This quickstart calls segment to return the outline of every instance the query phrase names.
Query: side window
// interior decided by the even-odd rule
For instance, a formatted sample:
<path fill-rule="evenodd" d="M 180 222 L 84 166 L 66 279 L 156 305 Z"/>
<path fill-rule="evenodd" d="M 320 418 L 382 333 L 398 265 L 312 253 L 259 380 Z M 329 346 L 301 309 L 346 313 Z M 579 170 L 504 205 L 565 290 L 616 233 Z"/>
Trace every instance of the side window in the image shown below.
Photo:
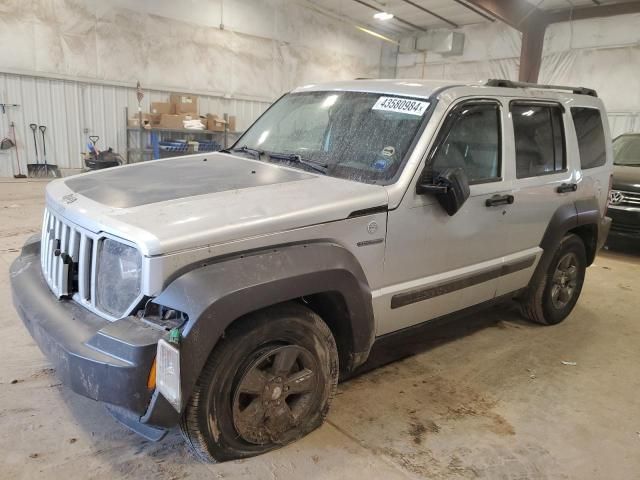
<path fill-rule="evenodd" d="M 441 130 L 440 136 L 431 169 L 436 172 L 442 171 L 447 168 L 462 167 L 465 171 L 471 184 L 500 180 L 501 166 L 500 106 L 495 103 L 479 103 L 477 104 L 465 104 L 454 109 L 447 118 Z"/>
<path fill-rule="evenodd" d="M 582 169 L 586 169 L 593 168 L 604 165 L 606 161 L 606 154 L 604 130 L 601 116 L 599 109 L 591 108 L 573 107 L 571 111 L 577 138 Z"/>
<path fill-rule="evenodd" d="M 561 106 L 531 104 L 518 103 L 512 105 L 511 110 L 513 121 L 516 152 L 516 178 L 524 178 L 542 175 L 564 170 L 566 166 L 563 118 Z"/>

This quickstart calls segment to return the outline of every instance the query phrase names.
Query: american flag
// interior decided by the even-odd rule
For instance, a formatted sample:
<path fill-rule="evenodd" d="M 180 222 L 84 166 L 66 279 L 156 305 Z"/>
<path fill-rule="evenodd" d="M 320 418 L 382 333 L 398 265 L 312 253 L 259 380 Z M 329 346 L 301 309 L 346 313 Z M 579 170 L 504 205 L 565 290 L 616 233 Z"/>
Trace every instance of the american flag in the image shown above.
<path fill-rule="evenodd" d="M 144 93 L 142 89 L 139 81 L 137 82 L 136 91 L 137 99 L 140 107 L 143 97 L 144 97 Z"/>

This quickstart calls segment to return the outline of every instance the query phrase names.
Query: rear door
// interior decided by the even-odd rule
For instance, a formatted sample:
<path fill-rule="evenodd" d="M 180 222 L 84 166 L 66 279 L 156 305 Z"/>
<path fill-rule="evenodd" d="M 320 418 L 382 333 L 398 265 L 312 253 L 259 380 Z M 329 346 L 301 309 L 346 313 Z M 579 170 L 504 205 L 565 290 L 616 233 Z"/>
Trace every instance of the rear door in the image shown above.
<path fill-rule="evenodd" d="M 569 114 L 560 103 L 525 100 L 512 100 L 510 104 L 511 121 L 508 126 L 512 129 L 514 142 L 512 149 L 506 156 L 510 159 L 507 174 L 511 180 L 514 198 L 514 203 L 506 207 L 505 219 L 509 226 L 508 230 L 506 250 L 507 256 L 518 260 L 527 267 L 508 274 L 500 278 L 497 295 L 504 294 L 526 286 L 542 252 L 539 246 L 549 223 L 556 210 L 565 204 L 572 203 L 576 200 L 579 180 L 579 159 L 574 155 L 569 155 L 567 147 L 567 132 L 572 131 Z"/>

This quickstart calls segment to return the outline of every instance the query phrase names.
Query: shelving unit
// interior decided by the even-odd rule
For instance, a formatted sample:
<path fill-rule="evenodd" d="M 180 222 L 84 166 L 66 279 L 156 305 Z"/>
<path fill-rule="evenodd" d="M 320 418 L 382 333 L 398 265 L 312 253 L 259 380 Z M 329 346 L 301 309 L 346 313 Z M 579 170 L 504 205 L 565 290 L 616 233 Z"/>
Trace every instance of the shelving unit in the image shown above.
<path fill-rule="evenodd" d="M 225 131 L 220 131 L 164 128 L 158 127 L 147 128 L 139 127 L 127 127 L 127 154 L 126 159 L 127 163 L 134 163 L 162 158 L 187 155 L 204 151 L 214 151 L 226 148 L 234 143 L 241 133 L 228 131 L 225 124 Z M 176 148 L 160 144 L 172 141 L 177 141 L 207 143 L 204 150 L 200 149 L 196 150 L 190 146 L 186 149 Z M 127 118 L 129 118 L 127 110 Z"/>

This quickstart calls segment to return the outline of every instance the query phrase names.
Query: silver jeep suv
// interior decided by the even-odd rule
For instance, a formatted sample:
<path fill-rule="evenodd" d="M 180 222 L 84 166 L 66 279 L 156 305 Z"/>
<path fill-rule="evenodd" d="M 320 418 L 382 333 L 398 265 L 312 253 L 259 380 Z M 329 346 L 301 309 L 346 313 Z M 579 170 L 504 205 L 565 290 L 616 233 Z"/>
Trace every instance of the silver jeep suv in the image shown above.
<path fill-rule="evenodd" d="M 274 103 L 228 151 L 137 164 L 58 180 L 49 184 L 41 236 L 29 240 L 10 270 L 15 306 L 31 334 L 56 367 L 59 376 L 77 393 L 104 402 L 116 418 L 147 438 L 160 439 L 169 428 L 179 424 L 187 441 L 204 460 L 224 460 L 253 456 L 289 443 L 319 426 L 326 415 L 340 375 L 346 376 L 365 361 L 376 338 L 499 299 L 517 299 L 528 319 L 548 326 L 565 320 L 578 300 L 586 269 L 605 240 L 611 222 L 605 215 L 612 168 L 612 148 L 604 108 L 594 91 L 583 88 L 531 85 L 499 80 L 467 85 L 417 80 L 358 80 L 300 87 Z"/>

